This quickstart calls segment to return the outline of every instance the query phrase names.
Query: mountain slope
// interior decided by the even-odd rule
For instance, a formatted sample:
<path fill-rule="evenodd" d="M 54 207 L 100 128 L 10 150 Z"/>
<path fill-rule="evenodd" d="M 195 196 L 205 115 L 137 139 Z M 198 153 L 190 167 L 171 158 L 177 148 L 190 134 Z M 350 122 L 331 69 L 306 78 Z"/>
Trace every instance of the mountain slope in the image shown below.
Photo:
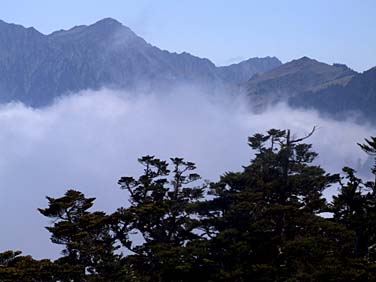
<path fill-rule="evenodd" d="M 335 118 L 344 119 L 350 115 L 356 117 L 360 120 L 376 121 L 376 67 L 360 74 L 350 69 L 345 65 L 339 64 L 335 64 L 331 65 L 319 62 L 315 60 L 305 57 L 289 62 L 264 73 L 251 77 L 245 86 L 253 107 L 257 110 L 262 110 L 271 103 L 283 101 L 294 107 L 315 109 L 321 113 Z"/>
<path fill-rule="evenodd" d="M 303 58 L 286 63 L 265 73 L 253 76 L 246 84 L 247 93 L 259 104 L 267 102 L 272 102 L 281 100 L 285 100 L 304 92 L 310 91 L 314 92 L 333 84 L 337 84 L 344 85 L 357 73 L 343 65 L 336 64 L 332 65 L 325 64 L 309 58 L 303 56 Z"/>
<path fill-rule="evenodd" d="M 267 72 L 281 65 L 281 62 L 275 57 L 267 57 L 263 58 L 251 58 L 245 61 L 227 66 L 219 67 L 218 70 L 222 79 L 227 81 L 231 81 L 235 83 L 240 83 L 244 82 L 248 80 L 250 76 L 249 74 L 253 75 Z"/>
<path fill-rule="evenodd" d="M 164 90 L 182 84 L 193 84 L 206 89 L 212 89 L 216 87 L 232 87 L 243 82 L 256 73 L 268 71 L 280 65 L 280 61 L 275 58 L 255 58 L 238 64 L 225 67 L 217 67 L 207 59 L 199 58 L 186 53 L 178 54 L 165 51 L 151 45 L 128 28 L 115 20 L 107 18 L 89 26 L 77 26 L 69 30 L 61 30 L 45 36 L 32 28 L 27 29 L 21 26 L 0 22 L 0 102 L 18 100 L 32 106 L 41 106 L 51 103 L 53 99 L 66 93 L 79 91 L 85 89 L 98 89 L 102 87 L 123 88 L 121 89 Z"/>
<path fill-rule="evenodd" d="M 294 98 L 289 101 L 290 104 L 297 107 L 312 108 L 319 110 L 320 112 L 341 118 L 345 117 L 352 113 L 361 118 L 365 118 L 366 120 L 376 122 L 376 67 L 371 69 L 360 74 L 355 75 L 346 85 L 332 85 L 324 89 L 322 89 L 314 93 L 311 91 L 306 92 Z"/>

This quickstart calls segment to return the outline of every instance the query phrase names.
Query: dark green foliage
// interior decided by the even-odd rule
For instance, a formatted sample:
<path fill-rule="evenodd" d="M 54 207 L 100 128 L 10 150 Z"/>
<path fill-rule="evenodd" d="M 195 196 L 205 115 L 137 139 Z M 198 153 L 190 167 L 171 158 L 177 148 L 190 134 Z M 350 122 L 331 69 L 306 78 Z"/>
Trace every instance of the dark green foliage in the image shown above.
<path fill-rule="evenodd" d="M 195 231 L 199 225 L 198 220 L 194 216 L 194 206 L 203 196 L 203 187 L 190 187 L 189 184 L 201 178 L 194 171 L 196 167 L 193 163 L 187 162 L 180 158 L 171 158 L 172 170 L 168 169 L 168 163 L 151 156 L 146 156 L 139 159 L 140 164 L 144 166 L 144 173 L 137 179 L 130 177 L 122 177 L 119 181 L 121 188 L 129 191 L 131 207 L 121 208 L 112 215 L 116 235 L 123 245 L 133 252 L 127 259 L 131 269 L 141 277 L 143 281 L 180 281 L 192 267 L 186 263 L 187 251 L 185 247 L 188 243 L 199 239 L 199 234 Z M 132 244 L 132 237 L 134 233 L 141 235 L 143 243 L 137 244 Z"/>
<path fill-rule="evenodd" d="M 55 262 L 62 280 L 65 281 L 109 281 L 117 279 L 122 273 L 121 260 L 121 256 L 113 253 L 120 247 L 116 245 L 116 239 L 112 236 L 110 226 L 110 217 L 102 212 L 91 212 L 87 211 L 92 207 L 95 198 L 87 198 L 80 192 L 72 190 L 68 190 L 64 196 L 56 199 L 48 197 L 49 207 L 45 209 L 39 209 L 40 213 L 55 220 L 53 226 L 46 228 L 51 234 L 51 242 L 64 245 L 63 256 Z"/>
<path fill-rule="evenodd" d="M 353 169 L 346 167 L 343 170 L 346 175 L 344 178 L 346 182 L 340 181 L 340 191 L 338 195 L 333 197 L 333 201 L 331 205 L 331 210 L 334 215 L 333 217 L 334 221 L 339 223 L 344 226 L 353 233 L 353 244 L 351 256 L 358 259 L 358 261 L 362 263 L 363 267 L 366 266 L 369 271 L 369 275 L 376 279 L 376 254 L 375 250 L 376 242 L 376 196 L 374 187 L 374 183 L 370 182 L 363 183 L 361 179 L 357 178 Z"/>
<path fill-rule="evenodd" d="M 51 234 L 51 242 L 65 246 L 61 257 L 53 262 L 46 260 L 37 261 L 18 252 L 8 251 L 0 254 L 0 281 L 124 281 L 139 282 L 290 281 L 376 281 L 376 182 L 360 180 L 353 169 L 347 167 L 343 169 L 344 175 L 326 173 L 321 167 L 312 164 L 317 154 L 311 150 L 311 145 L 303 143 L 315 130 L 303 138 L 293 138 L 288 130 L 271 129 L 265 134 L 256 134 L 248 139 L 249 145 L 255 153 L 255 158 L 240 172 L 226 172 L 217 183 L 205 183 L 195 171 L 195 165 L 180 158 L 172 158 L 169 162 L 150 156 L 140 157 L 139 162 L 145 169 L 139 178 L 123 177 L 118 181 L 129 197 L 129 204 L 108 215 L 103 212 L 90 211 L 95 199 L 85 197 L 80 191 L 68 190 L 64 196 L 56 199 L 48 197 L 49 206 L 38 211 L 53 220 L 53 224 L 47 228 Z M 359 144 L 362 150 L 372 156 L 376 156 L 376 138 L 372 137 L 363 144 Z M 340 190 L 329 204 L 323 196 L 323 191 L 336 184 Z M 118 252 L 120 247 L 126 249 L 126 256 Z M 322 212 L 329 212 L 330 217 L 323 217 Z M 376 164 L 372 171 L 376 176 Z"/>
<path fill-rule="evenodd" d="M 50 260 L 43 260 L 39 261 L 35 260 L 30 256 L 22 256 L 20 251 L 12 252 L 14 251 L 7 251 L 0 254 L 0 281 L 5 282 L 17 281 L 40 282 L 48 282 L 57 281 L 55 274 L 56 273 L 55 268 L 53 264 Z"/>
<path fill-rule="evenodd" d="M 337 180 L 338 176 L 326 174 L 320 167 L 310 165 L 316 154 L 310 151 L 311 146 L 299 143 L 305 138 L 292 140 L 289 131 L 270 130 L 267 135 L 257 134 L 249 138 L 249 144 L 256 152 L 256 156 L 242 173 L 226 173 L 219 182 L 211 185 L 211 194 L 215 198 L 209 202 L 204 203 L 205 207 L 201 212 L 208 234 L 213 255 L 210 259 L 217 267 L 213 280 L 218 281 L 284 281 L 292 277 L 301 277 L 302 281 L 313 281 L 323 273 L 332 279 L 338 277 L 336 272 L 325 270 L 327 263 L 324 259 L 330 259 L 340 265 L 338 260 L 345 251 L 348 236 L 341 226 L 317 216 L 326 209 L 326 203 L 321 193 Z M 343 243 L 342 248 L 337 247 L 339 242 Z"/>
<path fill-rule="evenodd" d="M 375 175 L 374 188 L 375 190 L 376 188 L 376 137 L 370 137 L 370 139 L 365 139 L 365 143 L 363 144 L 358 144 L 363 151 L 367 154 L 374 157 L 374 166 L 371 170 L 374 175 Z"/>
<path fill-rule="evenodd" d="M 376 137 L 370 137 L 370 140 L 366 139 L 365 138 L 366 143 L 364 144 L 358 144 L 364 152 L 371 155 L 376 156 Z"/>

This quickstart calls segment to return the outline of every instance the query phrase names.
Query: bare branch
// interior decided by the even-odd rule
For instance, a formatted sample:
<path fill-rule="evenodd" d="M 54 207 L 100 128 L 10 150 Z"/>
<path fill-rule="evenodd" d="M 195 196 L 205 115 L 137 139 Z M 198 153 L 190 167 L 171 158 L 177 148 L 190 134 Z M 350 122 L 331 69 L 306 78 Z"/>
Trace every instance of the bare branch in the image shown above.
<path fill-rule="evenodd" d="M 296 143 L 300 142 L 309 138 L 313 135 L 317 128 L 317 126 L 314 126 L 311 132 L 307 135 L 301 138 L 290 141 L 290 143 Z"/>

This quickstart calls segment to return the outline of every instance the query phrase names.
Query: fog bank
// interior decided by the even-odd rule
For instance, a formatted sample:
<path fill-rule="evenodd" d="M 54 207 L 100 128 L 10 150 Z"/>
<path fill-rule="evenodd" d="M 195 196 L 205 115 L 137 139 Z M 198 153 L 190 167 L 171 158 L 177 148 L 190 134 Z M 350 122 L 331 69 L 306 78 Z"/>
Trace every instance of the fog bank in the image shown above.
<path fill-rule="evenodd" d="M 97 198 L 95 209 L 110 211 L 127 203 L 126 192 L 119 189 L 116 183 L 121 176 L 137 176 L 141 168 L 136 161 L 139 156 L 151 154 L 164 159 L 178 156 L 197 163 L 199 173 L 204 179 L 217 180 L 220 174 L 230 170 L 240 170 L 242 165 L 246 165 L 253 155 L 247 145 L 247 137 L 258 132 L 264 132 L 271 128 L 289 128 L 299 137 L 308 133 L 315 124 L 319 128 L 309 141 L 320 154 L 317 162 L 330 171 L 339 171 L 344 164 L 359 168 L 367 158 L 355 144 L 376 132 L 370 125 L 358 125 L 351 121 L 335 121 L 321 118 L 315 111 L 293 110 L 282 104 L 270 108 L 265 112 L 257 115 L 250 112 L 244 99 L 227 96 L 208 96 L 193 89 L 177 89 L 174 94 L 158 93 L 146 95 L 105 90 L 94 92 L 88 91 L 62 98 L 49 107 L 38 109 L 29 108 L 17 103 L 0 106 L 0 220 L 2 224 L 2 234 L 0 238 L 0 250 L 17 249 L 37 257 L 56 257 L 58 249 L 49 242 L 49 234 L 44 228 L 49 222 L 36 212 L 38 207 L 47 207 L 45 196 L 59 197 L 69 188 L 77 189 Z"/>

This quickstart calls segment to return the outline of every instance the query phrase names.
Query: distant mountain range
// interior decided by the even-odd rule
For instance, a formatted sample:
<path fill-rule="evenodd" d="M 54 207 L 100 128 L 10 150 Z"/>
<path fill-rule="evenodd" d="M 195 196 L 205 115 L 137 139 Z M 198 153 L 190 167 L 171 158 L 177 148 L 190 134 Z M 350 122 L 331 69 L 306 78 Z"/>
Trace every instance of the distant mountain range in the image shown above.
<path fill-rule="evenodd" d="M 371 121 L 376 121 L 376 67 L 360 74 L 341 64 L 330 65 L 305 57 L 282 64 L 276 57 L 254 58 L 233 65 L 217 67 L 208 59 L 196 57 L 187 53 L 178 54 L 162 50 L 148 43 L 127 27 L 113 19 L 107 18 L 88 26 L 77 26 L 71 29 L 56 31 L 46 36 L 34 29 L 0 21 L 0 102 L 20 101 L 30 106 L 37 107 L 48 105 L 57 97 L 87 89 L 99 89 L 103 87 L 118 89 L 153 91 L 168 90 L 183 84 L 194 85 L 210 92 L 220 89 L 233 92 L 246 92 L 254 108 L 261 111 L 268 104 L 284 101 L 295 107 L 313 108 L 332 116 L 342 118 L 350 112 L 354 112 Z"/>
<path fill-rule="evenodd" d="M 0 102 L 7 102 L 13 100 L 18 100 L 32 106 L 41 106 L 51 103 L 55 97 L 71 92 L 75 92 L 85 89 L 98 89 L 102 87 L 119 88 L 123 89 L 162 90 L 176 85 L 189 84 L 207 88 L 218 87 L 229 87 L 237 85 L 246 80 L 254 74 L 267 71 L 282 64 L 276 57 L 254 58 L 240 63 L 224 67 L 216 67 L 211 61 L 193 56 L 187 53 L 177 54 L 162 50 L 149 44 L 132 31 L 115 20 L 107 18 L 89 26 L 77 26 L 69 30 L 57 31 L 49 35 L 44 35 L 33 28 L 28 28 L 0 21 Z"/>
<path fill-rule="evenodd" d="M 352 70 L 345 65 L 341 64 L 328 65 L 306 57 L 304 57 L 281 65 L 271 70 L 261 74 L 256 74 L 244 84 L 245 89 L 250 97 L 253 107 L 258 110 L 262 110 L 266 105 L 283 101 L 294 107 L 310 108 L 315 109 L 329 116 L 342 119 L 350 116 L 356 118 L 360 121 L 376 121 L 376 67 L 362 73 L 358 73 Z"/>
<path fill-rule="evenodd" d="M 300 107 L 317 109 L 322 113 L 342 119 L 349 116 L 350 113 L 360 121 L 369 121 L 375 124 L 376 120 L 376 67 L 359 74 L 354 75 L 347 83 L 341 84 L 332 84 L 315 92 L 311 91 L 307 91 L 296 97 L 289 100 L 290 105 Z"/>
<path fill-rule="evenodd" d="M 303 58 L 291 61 L 262 74 L 255 74 L 246 84 L 248 94 L 261 101 L 261 103 L 265 101 L 277 101 L 283 99 L 287 100 L 289 98 L 301 95 L 301 93 L 309 91 L 316 92 L 326 88 L 332 85 L 346 85 L 357 73 L 346 66 L 337 64 L 330 65 L 313 60 L 307 57 L 303 57 Z"/>

